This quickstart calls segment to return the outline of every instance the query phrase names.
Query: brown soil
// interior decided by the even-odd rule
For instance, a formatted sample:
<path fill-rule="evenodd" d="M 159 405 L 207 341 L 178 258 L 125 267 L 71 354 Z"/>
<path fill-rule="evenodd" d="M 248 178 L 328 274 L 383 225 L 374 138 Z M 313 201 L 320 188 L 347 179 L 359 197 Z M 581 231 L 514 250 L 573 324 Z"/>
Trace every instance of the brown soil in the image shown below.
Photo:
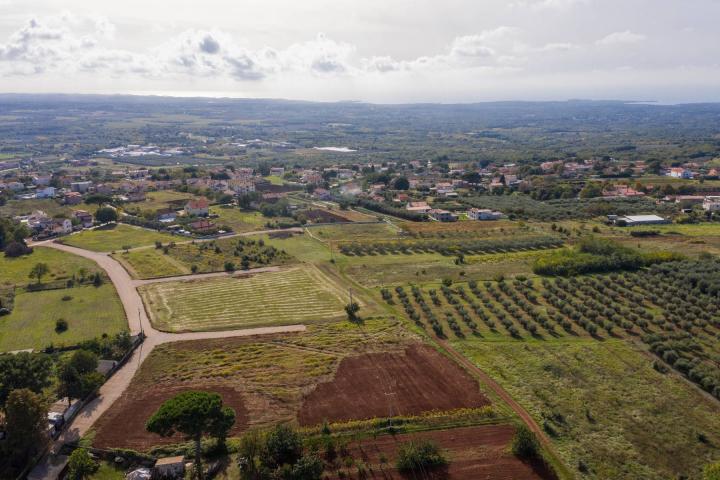
<path fill-rule="evenodd" d="M 235 410 L 236 418 L 235 424 L 231 431 L 231 435 L 238 435 L 248 427 L 248 417 L 242 395 L 234 389 L 219 385 L 193 384 L 194 385 L 172 386 L 155 385 L 151 390 L 140 391 L 132 386 L 116 402 L 98 421 L 95 425 L 96 434 L 93 441 L 93 447 L 100 448 L 125 448 L 140 451 L 146 451 L 155 446 L 178 443 L 184 441 L 182 435 L 177 434 L 171 437 L 163 438 L 146 430 L 145 424 L 163 402 L 175 395 L 184 391 L 191 390 L 211 391 L 220 394 L 223 400 L 223 404 L 231 407 Z"/>
<path fill-rule="evenodd" d="M 428 411 L 477 407 L 490 404 L 489 400 L 480 392 L 477 381 L 455 363 L 445 357 L 429 346 L 417 344 L 407 348 L 404 353 L 372 353 L 343 359 L 333 380 L 319 385 L 305 397 L 297 419 L 301 425 L 316 425 L 326 420 L 330 422 L 416 414 Z"/>
<path fill-rule="evenodd" d="M 349 220 L 341 215 L 330 212 L 325 210 L 317 209 L 312 209 L 301 212 L 306 216 L 309 221 L 316 223 L 325 223 L 344 222 L 348 222 Z"/>
<path fill-rule="evenodd" d="M 489 425 L 393 436 L 387 435 L 350 445 L 349 452 L 356 462 L 363 462 L 368 470 L 367 479 L 421 479 L 492 480 L 552 480 L 557 477 L 542 464 L 533 465 L 523 462 L 508 452 L 514 431 L 514 427 L 507 425 Z M 398 446 L 411 440 L 432 440 L 444 451 L 450 463 L 446 469 L 432 473 L 403 475 L 394 469 Z M 346 478 L 358 478 L 357 467 L 342 468 L 346 474 Z M 336 472 L 328 472 L 332 479 L 340 478 Z M 381 465 L 380 460 L 381 454 L 385 456 L 386 463 Z M 339 465 L 344 465 L 343 459 L 338 459 Z"/>

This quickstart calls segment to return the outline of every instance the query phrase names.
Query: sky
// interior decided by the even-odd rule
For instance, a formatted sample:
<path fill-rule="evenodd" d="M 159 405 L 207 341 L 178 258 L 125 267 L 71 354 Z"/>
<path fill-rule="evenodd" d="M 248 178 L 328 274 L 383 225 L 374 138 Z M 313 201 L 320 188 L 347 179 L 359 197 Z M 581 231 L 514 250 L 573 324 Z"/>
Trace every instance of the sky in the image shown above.
<path fill-rule="evenodd" d="M 650 100 L 666 102 L 720 101 L 720 0 L 194 0 L 0 0 L 0 93 L 118 93 L 193 96 L 282 98 L 322 101 L 354 100 L 381 103 L 594 99 Z"/>

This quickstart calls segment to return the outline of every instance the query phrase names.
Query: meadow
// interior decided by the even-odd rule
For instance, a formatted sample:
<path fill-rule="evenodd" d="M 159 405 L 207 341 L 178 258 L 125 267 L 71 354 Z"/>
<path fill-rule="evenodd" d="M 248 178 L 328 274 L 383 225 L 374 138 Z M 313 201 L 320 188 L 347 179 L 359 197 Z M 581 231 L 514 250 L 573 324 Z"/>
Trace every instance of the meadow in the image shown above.
<path fill-rule="evenodd" d="M 93 213 L 98 209 L 98 204 L 82 204 L 71 206 L 62 205 L 55 200 L 51 199 L 30 199 L 28 200 L 10 200 L 4 205 L 0 206 L 0 215 L 10 217 L 30 214 L 34 211 L 39 210 L 44 212 L 51 217 L 58 215 L 69 217 L 73 210 L 84 210 Z"/>
<path fill-rule="evenodd" d="M 271 245 L 266 245 L 262 238 L 248 237 L 234 237 L 208 241 L 172 243 L 164 245 L 160 248 L 148 248 L 115 253 L 114 257 L 119 260 L 134 277 L 143 279 L 197 273 L 223 272 L 230 263 L 237 270 L 280 265 L 290 262 L 291 256 Z"/>
<path fill-rule="evenodd" d="M 58 346 L 72 346 L 81 341 L 99 337 L 105 333 L 111 335 L 128 329 L 124 310 L 112 284 L 106 283 L 99 287 L 89 286 L 16 294 L 14 308 L 9 315 L 0 317 L 0 352 L 24 349 L 41 349 L 50 345 Z M 59 318 L 67 321 L 68 329 L 60 333 L 56 332 L 56 322 Z"/>
<path fill-rule="evenodd" d="M 49 267 L 49 272 L 43 279 L 44 281 L 69 279 L 74 275 L 79 278 L 82 272 L 87 276 L 99 271 L 98 265 L 87 259 L 47 247 L 34 247 L 32 254 L 14 258 L 0 256 L 0 287 L 14 285 L 25 285 L 34 281 L 27 276 L 37 263 L 44 263 Z"/>
<path fill-rule="evenodd" d="M 223 330 L 273 325 L 320 322 L 342 318 L 344 314 L 343 307 L 345 302 L 344 293 L 317 269 L 309 266 L 287 268 L 277 272 L 268 272 L 241 278 L 219 278 L 191 281 L 181 281 L 150 284 L 141 287 L 140 292 L 150 313 L 151 319 L 156 328 L 173 332 L 188 331 Z"/>
<path fill-rule="evenodd" d="M 62 243 L 84 249 L 100 252 L 108 252 L 125 249 L 125 247 L 132 248 L 151 245 L 158 241 L 165 243 L 178 240 L 178 237 L 138 227 L 122 224 L 110 224 L 110 225 L 92 230 L 87 230 L 61 238 Z"/>
<path fill-rule="evenodd" d="M 623 341 L 488 342 L 481 339 L 470 338 L 451 342 L 455 347 L 495 379 L 528 410 L 551 438 L 565 464 L 574 469 L 579 478 L 598 479 L 700 478 L 702 465 L 718 459 L 720 440 L 720 420 L 717 403 L 672 373 L 663 374 L 653 369 L 651 360 L 644 351 Z"/>
<path fill-rule="evenodd" d="M 234 232 L 240 233 L 267 229 L 266 225 L 268 221 L 277 220 L 264 217 L 260 212 L 254 211 L 245 211 L 233 206 L 212 206 L 210 209 L 210 215 L 218 215 L 218 218 L 213 219 L 213 222 L 220 226 L 228 226 L 232 228 Z M 286 218 L 282 218 L 287 221 L 291 221 L 293 219 Z"/>

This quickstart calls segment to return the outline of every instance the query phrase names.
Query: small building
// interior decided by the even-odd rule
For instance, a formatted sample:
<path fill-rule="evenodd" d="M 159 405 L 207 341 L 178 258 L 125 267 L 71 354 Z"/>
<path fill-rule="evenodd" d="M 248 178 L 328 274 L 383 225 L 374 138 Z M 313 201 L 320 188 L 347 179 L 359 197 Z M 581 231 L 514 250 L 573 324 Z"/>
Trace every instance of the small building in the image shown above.
<path fill-rule="evenodd" d="M 214 223 L 208 220 L 203 220 L 194 221 L 188 225 L 191 230 L 198 233 L 207 233 L 216 230 L 216 227 Z"/>
<path fill-rule="evenodd" d="M 440 209 L 432 209 L 427 212 L 430 217 L 431 218 L 437 221 L 444 222 L 452 222 L 457 221 L 457 216 L 450 212 L 446 210 Z"/>
<path fill-rule="evenodd" d="M 56 190 L 55 187 L 52 187 L 48 186 L 48 187 L 43 188 L 36 191 L 36 193 L 35 197 L 39 199 L 52 198 L 54 198 L 56 194 Z"/>
<path fill-rule="evenodd" d="M 280 177 L 284 175 L 285 171 L 284 167 L 271 167 L 270 170 L 270 175 L 274 176 L 278 176 Z"/>
<path fill-rule="evenodd" d="M 645 225 L 666 224 L 670 222 L 662 217 L 653 214 L 651 215 L 638 215 L 618 216 L 612 220 L 617 225 L 634 226 Z"/>
<path fill-rule="evenodd" d="M 168 208 L 166 209 L 162 209 L 157 211 L 157 220 L 161 222 L 166 223 L 174 222 L 177 217 L 177 212 L 172 209 Z"/>
<path fill-rule="evenodd" d="M 72 182 L 70 186 L 73 192 L 86 193 L 88 192 L 93 182 L 89 181 L 80 181 L 78 182 Z"/>
<path fill-rule="evenodd" d="M 417 202 L 408 202 L 405 208 L 407 211 L 412 212 L 420 213 L 424 214 L 430 212 L 431 208 L 427 203 L 423 201 Z"/>
<path fill-rule="evenodd" d="M 668 171 L 667 175 L 674 178 L 689 179 L 693 179 L 693 172 L 685 168 L 676 167 L 678 168 L 672 168 Z"/>
<path fill-rule="evenodd" d="M 193 199 L 189 200 L 184 209 L 186 214 L 192 216 L 207 216 L 209 213 L 209 203 L 208 199 L 204 197 L 201 197 L 197 199 Z"/>
<path fill-rule="evenodd" d="M 63 235 L 68 234 L 72 232 L 72 224 L 71 220 L 67 219 L 54 219 L 50 225 L 50 233 L 57 235 Z"/>
<path fill-rule="evenodd" d="M 711 212 L 720 211 L 720 196 L 705 196 L 702 203 L 702 208 L 707 211 Z"/>
<path fill-rule="evenodd" d="M 497 220 L 502 217 L 502 213 L 498 211 L 494 211 L 489 209 L 484 209 L 472 208 L 468 210 L 467 215 L 470 220 L 484 220 L 482 221 L 491 220 Z"/>
<path fill-rule="evenodd" d="M 237 195 L 242 195 L 254 192 L 256 191 L 255 183 L 249 179 L 233 179 L 227 182 L 227 187 L 231 190 Z"/>
<path fill-rule="evenodd" d="M 185 471 L 185 460 L 184 456 L 176 456 L 174 457 L 167 457 L 158 459 L 154 466 L 154 477 L 169 479 L 174 478 L 183 478 Z"/>
<path fill-rule="evenodd" d="M 77 210 L 72 213 L 73 217 L 77 219 L 83 228 L 88 228 L 93 226 L 93 216 L 89 212 L 82 210 Z"/>
<path fill-rule="evenodd" d="M 83 195 L 78 192 L 69 192 L 64 195 L 64 203 L 67 205 L 76 205 L 81 203 L 82 201 L 82 196 Z"/>

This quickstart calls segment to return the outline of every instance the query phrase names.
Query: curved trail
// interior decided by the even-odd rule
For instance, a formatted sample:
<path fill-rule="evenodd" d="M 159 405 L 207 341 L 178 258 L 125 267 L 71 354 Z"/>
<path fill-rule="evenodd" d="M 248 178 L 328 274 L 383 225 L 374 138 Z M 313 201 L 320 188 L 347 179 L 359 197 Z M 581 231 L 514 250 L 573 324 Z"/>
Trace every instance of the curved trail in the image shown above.
<path fill-rule="evenodd" d="M 115 287 L 123 305 L 131 334 L 136 335 L 144 332 L 145 340 L 133 353 L 129 360 L 101 387 L 97 398 L 87 404 L 55 443 L 54 450 L 66 443 L 79 440 L 91 427 L 95 422 L 120 396 L 127 388 L 144 360 L 156 346 L 165 343 L 181 341 L 237 337 L 282 333 L 305 332 L 305 325 L 293 325 L 273 327 L 265 327 L 223 331 L 176 333 L 163 332 L 155 329 L 149 320 L 140 296 L 135 287 L 144 282 L 133 280 L 121 264 L 106 254 L 52 242 L 35 243 L 89 259 L 95 262 L 107 273 Z M 173 280 L 191 280 L 195 278 L 207 278 L 206 274 L 180 276 Z"/>

